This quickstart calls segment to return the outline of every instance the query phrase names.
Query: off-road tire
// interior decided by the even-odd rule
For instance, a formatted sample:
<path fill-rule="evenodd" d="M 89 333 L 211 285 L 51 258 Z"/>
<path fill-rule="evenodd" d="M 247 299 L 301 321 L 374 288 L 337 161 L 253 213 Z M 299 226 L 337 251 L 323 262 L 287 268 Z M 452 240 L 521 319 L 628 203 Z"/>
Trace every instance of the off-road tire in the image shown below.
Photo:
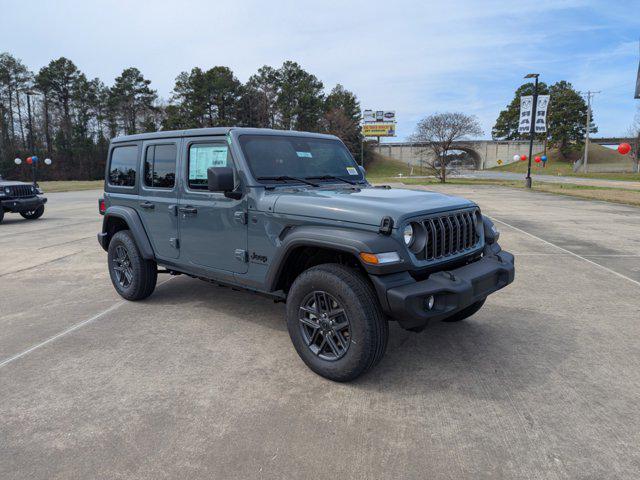
<path fill-rule="evenodd" d="M 4 211 L 2 207 L 0 205 L 0 222 L 1 224 L 4 218 Z"/>
<path fill-rule="evenodd" d="M 351 381 L 363 374 L 377 364 L 382 358 L 386 348 L 388 337 L 388 324 L 373 289 L 364 276 L 353 268 L 338 264 L 323 264 L 308 269 L 295 279 L 287 297 L 286 311 L 288 330 L 295 349 L 301 358 L 312 371 L 331 380 L 341 382 Z M 336 300 L 347 315 L 349 326 L 349 344 L 343 357 L 332 360 L 325 360 L 313 352 L 305 339 L 300 327 L 301 308 L 305 298 L 317 291 L 325 292 Z"/>
<path fill-rule="evenodd" d="M 43 214 L 45 209 L 44 205 L 40 205 L 36 210 L 32 211 L 24 212 L 20 212 L 20 215 L 24 218 L 30 220 L 34 220 L 40 218 Z"/>
<path fill-rule="evenodd" d="M 108 251 L 108 266 L 111 280 L 118 294 L 124 298 L 133 301 L 145 299 L 152 294 L 155 288 L 157 280 L 157 266 L 155 262 L 151 260 L 147 260 L 142 257 L 133 237 L 129 230 L 123 230 L 116 233 L 112 238 L 109 244 Z M 124 285 L 120 282 L 118 277 L 116 257 L 123 247 L 126 252 L 129 260 L 128 265 L 132 277 L 129 283 Z"/>
<path fill-rule="evenodd" d="M 479 311 L 485 303 L 486 299 L 487 298 L 480 300 L 458 312 L 449 317 L 442 320 L 444 322 L 458 322 L 463 320 L 473 315 Z"/>

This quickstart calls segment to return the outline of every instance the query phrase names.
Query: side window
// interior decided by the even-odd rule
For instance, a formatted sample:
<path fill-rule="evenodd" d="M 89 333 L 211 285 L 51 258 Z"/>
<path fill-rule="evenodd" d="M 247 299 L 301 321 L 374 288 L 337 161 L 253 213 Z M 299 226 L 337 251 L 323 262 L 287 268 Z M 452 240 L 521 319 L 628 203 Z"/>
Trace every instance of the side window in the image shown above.
<path fill-rule="evenodd" d="M 109 174 L 109 184 L 115 186 L 131 187 L 135 186 L 136 171 L 138 152 L 138 145 L 131 145 L 129 146 L 116 147 L 112 150 Z"/>
<path fill-rule="evenodd" d="M 207 169 L 210 167 L 221 167 L 232 166 L 228 145 L 223 143 L 201 143 L 199 144 L 191 144 L 189 150 L 188 173 L 188 185 L 190 189 L 207 189 Z"/>
<path fill-rule="evenodd" d="M 175 144 L 160 144 L 158 145 L 151 145 L 147 147 L 145 155 L 144 170 L 145 168 L 144 177 L 145 185 L 149 187 L 158 188 L 165 188 L 169 189 L 173 188 L 175 183 L 176 165 L 177 149 Z"/>

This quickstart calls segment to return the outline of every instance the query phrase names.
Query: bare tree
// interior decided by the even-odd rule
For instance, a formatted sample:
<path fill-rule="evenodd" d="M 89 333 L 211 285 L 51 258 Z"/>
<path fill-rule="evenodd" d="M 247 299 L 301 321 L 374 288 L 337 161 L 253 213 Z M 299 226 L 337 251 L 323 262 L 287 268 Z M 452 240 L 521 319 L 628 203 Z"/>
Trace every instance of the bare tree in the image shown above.
<path fill-rule="evenodd" d="M 482 130 L 476 117 L 457 112 L 446 112 L 444 113 L 437 113 L 426 117 L 419 122 L 414 133 L 410 138 L 412 142 L 418 145 L 421 152 L 425 157 L 424 164 L 440 182 L 445 183 L 447 174 L 447 167 L 452 159 L 446 155 L 452 148 L 453 143 L 482 135 Z"/>
<path fill-rule="evenodd" d="M 640 106 L 632 124 L 627 131 L 627 136 L 634 139 L 631 145 L 632 147 L 631 155 L 633 156 L 635 165 L 634 169 L 636 173 L 640 173 Z"/>

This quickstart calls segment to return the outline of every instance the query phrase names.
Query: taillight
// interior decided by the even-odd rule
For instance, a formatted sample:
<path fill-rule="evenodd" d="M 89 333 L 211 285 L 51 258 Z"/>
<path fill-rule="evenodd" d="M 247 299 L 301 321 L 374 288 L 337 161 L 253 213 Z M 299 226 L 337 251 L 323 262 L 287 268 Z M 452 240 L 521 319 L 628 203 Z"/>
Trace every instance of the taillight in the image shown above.
<path fill-rule="evenodd" d="M 106 211 L 106 203 L 104 198 L 100 198 L 98 201 L 99 205 L 99 213 L 102 215 L 104 215 Z"/>

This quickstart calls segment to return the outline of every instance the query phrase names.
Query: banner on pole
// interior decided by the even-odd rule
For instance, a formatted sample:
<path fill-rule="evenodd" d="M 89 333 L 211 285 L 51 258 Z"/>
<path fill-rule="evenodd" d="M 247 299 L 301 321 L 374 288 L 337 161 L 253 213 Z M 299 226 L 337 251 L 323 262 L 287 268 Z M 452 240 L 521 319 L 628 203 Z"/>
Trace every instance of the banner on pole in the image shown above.
<path fill-rule="evenodd" d="M 536 114 L 535 127 L 535 133 L 546 133 L 547 131 L 546 120 L 548 107 L 550 100 L 550 95 L 539 95 L 537 98 Z"/>
<path fill-rule="evenodd" d="M 529 133 L 531 130 L 532 114 L 533 100 L 533 96 L 521 96 L 519 121 L 518 128 L 518 133 Z"/>

